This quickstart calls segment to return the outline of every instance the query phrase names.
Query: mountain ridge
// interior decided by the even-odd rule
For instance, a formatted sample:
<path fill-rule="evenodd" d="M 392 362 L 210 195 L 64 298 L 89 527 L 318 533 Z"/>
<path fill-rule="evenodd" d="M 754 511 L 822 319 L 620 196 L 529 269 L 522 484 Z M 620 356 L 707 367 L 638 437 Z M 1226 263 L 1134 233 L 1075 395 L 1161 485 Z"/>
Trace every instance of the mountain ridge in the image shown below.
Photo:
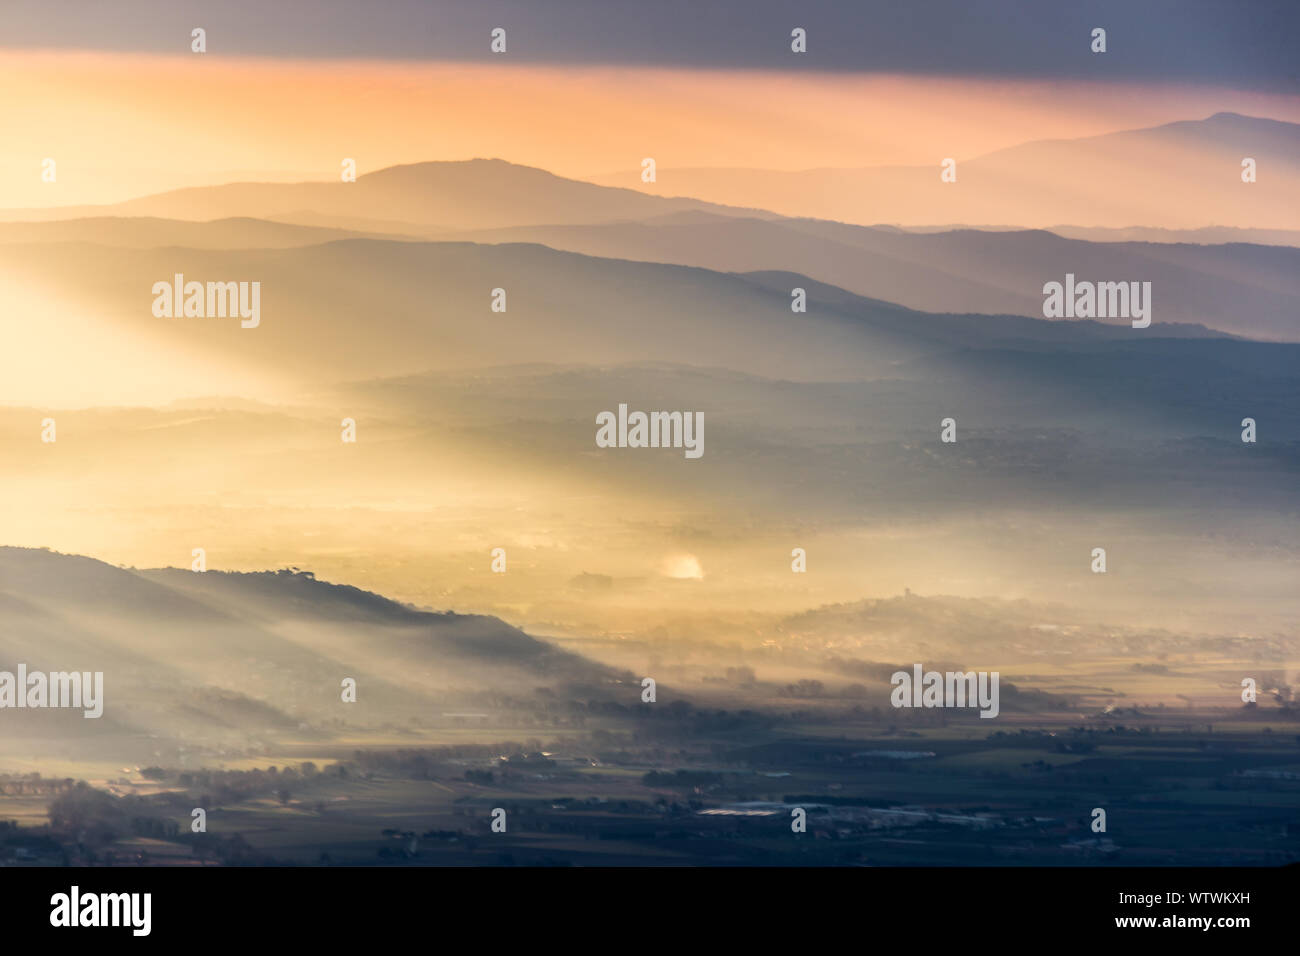
<path fill-rule="evenodd" d="M 332 215 L 417 222 L 424 226 L 453 227 L 470 221 L 479 226 L 548 221 L 572 222 L 615 221 L 674 211 L 704 209 L 726 215 L 727 206 L 682 196 L 649 196 L 637 190 L 562 177 L 540 168 L 494 158 L 456 161 L 433 160 L 387 167 L 360 175 L 354 183 L 323 181 L 295 182 L 241 182 L 180 188 L 111 204 L 0 210 L 0 221 L 37 221 L 114 216 L 148 216 L 186 220 L 237 218 L 279 219 L 305 210 Z M 535 209 L 539 183 L 548 185 L 541 206 Z M 765 216 L 767 211 L 751 207 L 736 213 Z M 566 212 L 573 205 L 585 210 L 575 219 Z"/>

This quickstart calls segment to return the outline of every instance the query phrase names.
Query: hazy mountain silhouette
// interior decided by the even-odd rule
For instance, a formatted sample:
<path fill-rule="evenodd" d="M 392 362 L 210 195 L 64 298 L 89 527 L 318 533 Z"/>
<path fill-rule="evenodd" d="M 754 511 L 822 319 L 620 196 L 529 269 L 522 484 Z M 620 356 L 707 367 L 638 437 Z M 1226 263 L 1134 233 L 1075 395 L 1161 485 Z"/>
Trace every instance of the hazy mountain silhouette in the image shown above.
<path fill-rule="evenodd" d="M 611 682 L 610 670 L 529 636 L 493 617 L 419 611 L 356 588 L 330 584 L 293 571 L 242 574 L 169 569 L 149 571 L 118 568 L 90 558 L 36 549 L 0 547 L 0 607 L 5 608 L 6 632 L 0 639 L 0 667 L 104 672 L 104 714 L 99 720 L 86 720 L 80 711 L 7 711 L 0 741 L 12 734 L 54 738 L 63 752 L 79 754 L 91 739 L 127 759 L 142 759 L 141 748 L 188 743 L 200 749 L 244 745 L 281 733 L 320 738 L 340 731 L 365 732 L 491 689 L 497 694 L 528 693 L 539 683 Z M 357 704 L 341 702 L 342 678 L 357 680 Z"/>
<path fill-rule="evenodd" d="M 1045 229 L 1065 238 L 1086 240 L 1092 242 L 1182 243 L 1201 244 L 1245 243 L 1265 245 L 1300 246 L 1300 229 L 1264 229 L 1222 226 L 1181 229 L 1135 226 L 1120 228 L 1088 227 L 1065 224 L 1053 224 Z M 889 228 L 914 232 L 942 232 L 960 229 L 977 229 L 982 231 L 1005 232 L 1022 231 L 1014 225 L 966 224 L 900 227 L 876 226 L 881 229 Z"/>
<path fill-rule="evenodd" d="M 1217 208 L 1206 196 L 1222 188 L 1232 215 L 1207 214 L 1207 219 L 1296 227 L 1298 125 L 1221 113 L 1206 120 L 1074 140 L 1033 142 L 961 164 L 957 184 L 942 184 L 933 170 L 843 170 L 752 174 L 798 182 L 826 208 L 780 201 L 761 190 L 744 193 L 750 206 L 764 201 L 799 218 L 584 183 L 498 160 L 418 163 L 368 173 L 353 183 L 243 183 L 179 190 L 106 207 L 82 207 L 1 213 L 62 221 L 0 224 L 0 243 L 99 242 L 129 248 L 282 249 L 348 238 L 396 238 L 538 243 L 587 255 L 688 265 L 729 272 L 778 270 L 800 274 L 866 296 L 925 311 L 1041 315 L 1043 283 L 1064 278 L 1152 281 L 1160 322 L 1192 323 L 1255 338 L 1299 339 L 1300 252 L 1240 243 L 1212 245 L 1168 241 L 1169 218 L 1157 210 L 1144 222 L 1124 221 L 1116 232 L 1089 228 L 1075 211 L 1105 209 L 1109 200 L 1094 189 L 1137 190 L 1120 204 L 1127 214 L 1138 215 L 1148 202 L 1171 203 L 1197 217 Z M 913 229 L 846 225 L 862 196 L 893 203 L 894 187 L 851 179 L 924 173 L 924 191 L 945 197 L 933 211 L 910 220 L 1006 222 L 1017 206 L 996 201 L 1002 194 L 1028 197 L 1039 221 L 1077 223 L 1059 230 L 1108 240 L 1095 243 L 1033 230 Z M 1238 157 L 1230 170 L 1222 165 L 1248 144 L 1261 169 L 1259 183 L 1240 183 Z M 743 191 L 750 172 L 704 171 L 705 178 L 724 172 L 725 188 Z M 1236 237 L 1233 226 L 1189 231 L 1198 240 Z M 923 209 L 930 199 L 907 194 L 896 200 Z M 1162 241 L 1112 241 L 1133 235 Z M 892 218 L 878 210 L 866 222 Z M 1243 235 L 1271 235 L 1250 228 Z"/>
<path fill-rule="evenodd" d="M 534 243 L 591 256 L 696 266 L 724 272 L 781 271 L 799 274 L 865 296 L 929 312 L 1041 315 L 1043 284 L 1073 273 L 1079 281 L 1139 280 L 1152 282 L 1160 320 L 1198 324 L 1239 335 L 1284 340 L 1300 339 L 1300 248 L 1235 242 L 1216 245 L 1168 241 L 1087 241 L 1043 231 L 970 229 L 908 231 L 890 227 L 865 227 L 809 219 L 760 219 L 693 211 L 632 222 L 530 226 L 464 231 L 397 225 L 447 239 L 489 243 Z M 35 223 L 0 223 L 0 244 L 93 243 L 133 249 L 172 247 L 195 249 L 287 249 L 352 238 L 420 241 L 420 234 L 380 233 L 243 218 L 199 222 L 150 218 L 107 217 Z"/>
<path fill-rule="evenodd" d="M 78 244 L 0 246 L 0 268 L 21 275 L 30 287 L 87 303 L 98 326 L 157 348 L 263 372 L 288 385 L 530 361 L 607 363 L 655 361 L 731 368 L 771 377 L 826 380 L 859 379 L 887 373 L 894 365 L 932 352 L 937 338 L 951 347 L 1026 337 L 1069 343 L 1109 336 L 1124 339 L 1208 334 L 1157 312 L 1153 328 L 1140 332 L 1121 324 L 1051 322 L 1003 316 L 936 316 L 869 299 L 791 273 L 740 275 L 672 265 L 594 258 L 528 244 L 427 243 L 357 239 L 279 250 L 128 249 Z M 176 272 L 196 281 L 243 279 L 261 281 L 261 326 L 242 330 L 237 318 L 156 318 L 151 312 L 154 282 L 170 282 Z M 60 323 L 76 317 L 58 309 L 42 320 L 53 338 Z M 791 312 L 793 288 L 807 289 L 807 313 Z M 507 311 L 491 309 L 493 288 L 507 289 Z M 217 379 L 202 391 L 227 392 Z"/>
<path fill-rule="evenodd" d="M 1068 222 L 1074 226 L 1192 228 L 1214 225 L 1295 230 L 1300 224 L 1300 125 L 1224 112 L 1202 119 L 1076 139 L 1033 141 L 977 157 L 957 157 L 957 182 L 944 184 L 940 178 L 941 155 L 931 165 L 782 171 L 747 168 L 674 168 L 660 164 L 656 184 L 640 184 L 624 174 L 594 177 L 597 183 L 628 186 L 661 195 L 689 195 L 715 202 L 759 207 L 790 216 L 812 217 L 864 224 L 1013 223 L 1027 228 Z M 1258 182 L 1241 182 L 1242 159 L 1248 157 L 1257 160 Z"/>
<path fill-rule="evenodd" d="M 134 248 L 164 247 L 168 246 L 221 249 L 260 248 L 283 248 L 316 244 L 347 238 L 399 238 L 403 233 L 307 225 L 244 217 L 236 217 L 202 221 L 145 217 L 110 216 L 40 222 L 0 222 L 0 243 L 37 243 L 82 242 Z"/>
<path fill-rule="evenodd" d="M 684 264 L 731 272 L 775 270 L 799 273 L 862 295 L 932 312 L 979 312 L 1042 316 L 1043 284 L 1073 273 L 1078 281 L 1151 281 L 1157 311 L 1165 320 L 1198 324 L 1244 336 L 1300 340 L 1300 249 L 1289 247 L 1136 242 L 1090 242 L 1041 231 L 960 230 L 926 233 L 804 219 L 761 220 L 693 213 L 637 223 L 522 227 L 468 232 L 459 237 L 482 242 L 533 242 L 590 255 Z"/>
<path fill-rule="evenodd" d="M 300 215 L 307 224 L 320 225 L 322 215 L 347 221 L 383 221 L 449 228 L 485 228 L 536 223 L 598 222 L 640 218 L 683 210 L 706 210 L 727 214 L 725 207 L 693 199 L 651 197 L 631 189 L 611 188 L 556 176 L 541 169 L 513 164 L 499 159 L 476 159 L 458 162 L 428 162 L 392 167 L 358 176 L 355 183 L 241 183 L 181 189 L 110 205 L 0 211 L 0 220 L 41 220 L 111 216 L 152 217 L 189 220 L 210 220 L 234 217 L 273 218 L 289 221 Z M 734 210 L 736 214 L 765 215 L 759 210 Z"/>

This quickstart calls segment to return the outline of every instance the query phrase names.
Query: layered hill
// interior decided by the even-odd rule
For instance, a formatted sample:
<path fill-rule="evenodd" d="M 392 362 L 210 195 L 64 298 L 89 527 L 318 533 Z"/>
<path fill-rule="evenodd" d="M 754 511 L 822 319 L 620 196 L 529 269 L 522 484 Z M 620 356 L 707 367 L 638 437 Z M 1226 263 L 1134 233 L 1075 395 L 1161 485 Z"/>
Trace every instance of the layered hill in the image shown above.
<path fill-rule="evenodd" d="M 39 220 L 111 216 L 146 217 L 203 221 L 233 217 L 276 219 L 318 225 L 328 216 L 328 224 L 374 232 L 404 232 L 411 227 L 484 228 L 537 223 L 607 222 L 691 210 L 729 212 L 722 206 L 693 199 L 651 197 L 632 189 L 612 188 L 557 176 L 548 172 L 495 159 L 476 159 L 467 161 L 428 162 L 391 167 L 358 176 L 354 183 L 240 183 L 175 190 L 111 205 L 0 211 L 0 221 Z M 763 214 L 755 210 L 733 210 L 737 214 Z"/>
<path fill-rule="evenodd" d="M 80 710 L 0 710 L 0 748 L 31 753 L 34 741 L 45 741 L 53 756 L 92 756 L 99 747 L 126 759 L 150 759 L 156 749 L 181 747 L 197 751 L 256 746 L 274 739 L 325 740 L 348 734 L 373 734 L 426 725 L 438 712 L 458 709 L 496 710 L 504 698 L 530 695 L 537 685 L 598 687 L 614 680 L 607 668 L 533 638 L 493 617 L 421 611 L 356 588 L 330 584 L 294 570 L 242 574 L 168 569 L 145 571 L 116 567 L 97 560 L 40 549 L 0 547 L 0 603 L 6 624 L 0 644 L 2 670 L 103 672 L 103 717 L 87 720 Z M 356 704 L 342 701 L 343 679 L 356 680 Z"/>
<path fill-rule="evenodd" d="M 641 184 L 628 172 L 595 178 L 597 182 L 641 189 L 661 195 L 689 195 L 715 202 L 762 207 L 788 216 L 813 217 L 860 224 L 1013 223 L 1028 227 L 1046 227 L 1059 222 L 1084 227 L 1131 227 L 1196 228 L 1215 225 L 1260 229 L 1297 229 L 1300 188 L 1300 125 L 1226 112 L 1205 118 L 1084 138 L 1033 141 L 978 157 L 934 156 L 934 164 L 789 171 L 748 168 L 659 168 L 656 184 Z M 947 157 L 957 160 L 956 182 L 940 181 L 940 163 Z M 1255 159 L 1257 180 L 1249 184 L 1242 182 L 1242 160 Z"/>

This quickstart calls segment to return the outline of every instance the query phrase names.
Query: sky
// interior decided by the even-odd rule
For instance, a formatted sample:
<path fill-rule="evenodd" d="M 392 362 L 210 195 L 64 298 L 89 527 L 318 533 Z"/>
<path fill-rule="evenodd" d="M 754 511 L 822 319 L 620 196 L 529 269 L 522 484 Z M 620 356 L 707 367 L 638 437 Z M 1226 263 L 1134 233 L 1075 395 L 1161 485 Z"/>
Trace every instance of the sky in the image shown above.
<path fill-rule="evenodd" d="M 776 169 L 932 164 L 949 155 L 961 161 L 1033 139 L 1079 137 L 1232 111 L 1300 122 L 1300 97 L 1180 84 L 1055 82 L 873 74 L 851 75 L 636 67 L 296 60 L 43 51 L 0 58 L 0 128 L 6 129 L 6 148 L 0 158 L 0 209 L 115 202 L 173 188 L 230 181 L 336 180 L 342 158 L 352 157 L 360 174 L 400 163 L 487 157 L 542 167 L 561 175 L 582 179 L 625 171 L 636 186 L 642 157 L 654 156 L 661 167 L 742 166 Z M 39 175 L 45 158 L 56 159 L 57 180 L 48 184 Z"/>
<path fill-rule="evenodd" d="M 18 49 L 51 48 L 167 53 L 185 51 L 190 27 L 205 27 L 215 52 L 232 55 L 477 61 L 487 54 L 489 29 L 507 28 L 510 56 L 515 62 L 836 71 L 1063 79 L 1195 81 L 1294 93 L 1300 88 L 1294 51 L 1300 38 L 1300 6 L 1289 0 L 1104 0 L 1069 4 L 1013 0 L 799 0 L 745 0 L 744 4 L 672 0 L 369 0 L 314 0 L 308 4 L 259 0 L 6 0 L 0 46 Z M 1105 58 L 1092 56 L 1085 41 L 1097 26 L 1108 29 L 1109 50 Z M 794 25 L 809 30 L 809 56 L 791 56 L 788 38 Z"/>
<path fill-rule="evenodd" d="M 360 175 L 399 163 L 495 156 L 581 179 L 624 171 L 636 186 L 643 157 L 654 156 L 667 182 L 674 167 L 753 167 L 787 170 L 960 162 L 1030 140 L 1083 137 L 1231 111 L 1300 123 L 1295 57 L 1300 4 L 1178 1 L 1049 4 L 1024 0 L 891 0 L 887 3 L 750 0 L 519 0 L 448 4 L 407 0 L 204 0 L 6 0 L 0 7 L 0 209 L 112 202 L 178 187 L 246 180 L 339 180 L 340 161 L 354 157 Z M 61 435 L 25 485 L 8 497 L 11 538 L 144 563 L 169 563 L 199 540 L 226 533 L 247 567 L 280 566 L 288 554 L 344 555 L 333 567 L 341 581 L 380 561 L 416 568 L 441 528 L 411 523 L 404 553 L 377 539 L 390 525 L 359 509 L 353 479 L 373 482 L 375 471 L 337 477 L 323 458 L 300 462 L 304 475 L 325 474 L 318 511 L 277 468 L 278 434 L 248 457 L 213 454 L 205 422 L 171 453 L 136 457 L 92 415 L 65 415 L 67 407 L 151 402 L 203 392 L 288 400 L 249 363 L 235 372 L 207 342 L 148 320 L 151 282 L 176 271 L 169 263 L 137 282 L 90 284 L 108 256 L 88 245 L 68 255 L 68 287 L 41 286 L 15 254 L 0 271 L 7 335 L 6 395 L 55 396 Z M 903 583 L 878 576 L 949 565 L 928 583 L 961 591 L 987 590 L 984 553 L 938 548 L 951 557 L 937 562 L 931 529 L 921 528 L 911 561 L 900 561 L 898 544 L 848 540 L 843 565 L 845 597 L 860 595 L 863 581 L 894 591 Z M 388 509 L 408 497 L 431 515 L 456 500 L 427 486 L 421 469 L 447 461 L 443 449 L 430 445 L 384 469 Z M 617 547 L 589 525 L 585 486 L 564 490 L 575 519 L 554 540 L 598 541 L 554 579 L 561 584 Z M 654 548 L 654 567 L 628 570 L 695 582 L 725 580 L 725 560 L 680 553 Z M 533 487 L 526 527 L 551 534 L 556 495 Z M 335 450 L 341 410 L 323 409 L 311 441 Z M 465 484 L 513 472 L 465 453 Z M 39 415 L 22 410 L 12 447 L 35 448 Z M 475 588 L 481 577 L 459 541 L 445 556 Z M 520 515 L 496 501 L 483 526 L 520 527 Z M 808 29 L 809 53 L 792 54 L 788 36 L 795 25 Z M 490 53 L 489 30 L 507 28 L 507 53 Z M 1091 30 L 1108 30 L 1108 53 L 1090 53 Z M 207 53 L 189 52 L 194 27 L 207 30 Z M 650 554 L 637 527 L 628 562 Z M 88 288 L 118 290 L 115 311 Z M 105 481 L 97 461 L 121 467 L 114 484 Z M 370 279 L 359 269 L 348 279 L 369 295 Z M 58 163 L 54 182 L 40 178 L 45 158 Z M 132 422 L 121 431 L 134 442 L 149 433 Z M 401 285 L 426 309 L 422 285 Z M 264 491 L 268 473 L 283 481 L 275 495 Z M 1235 156 L 1224 174 L 1239 188 Z"/>
<path fill-rule="evenodd" d="M 1080 137 L 1232 111 L 1300 123 L 1295 60 L 1300 4 L 1168 2 L 1047 5 L 1027 2 L 785 3 L 762 0 L 733 4 L 594 0 L 452 3 L 410 0 L 292 3 L 123 0 L 109 4 L 79 0 L 7 0 L 0 29 L 0 123 L 7 145 L 0 157 L 0 209 L 108 203 L 179 187 L 238 181 L 333 180 L 346 156 L 364 173 L 399 163 L 496 157 L 583 179 L 626 172 L 636 186 L 642 157 L 653 156 L 662 168 L 741 166 L 774 169 L 934 164 L 946 156 L 964 160 L 1034 139 Z M 489 31 L 499 24 L 507 29 L 507 53 L 489 52 Z M 790 52 L 791 25 L 808 29 L 808 54 Z M 1094 25 L 1108 28 L 1108 53 L 1090 53 Z M 207 53 L 190 53 L 190 30 L 207 30 Z M 40 178 L 46 158 L 58 164 L 54 183 Z"/>

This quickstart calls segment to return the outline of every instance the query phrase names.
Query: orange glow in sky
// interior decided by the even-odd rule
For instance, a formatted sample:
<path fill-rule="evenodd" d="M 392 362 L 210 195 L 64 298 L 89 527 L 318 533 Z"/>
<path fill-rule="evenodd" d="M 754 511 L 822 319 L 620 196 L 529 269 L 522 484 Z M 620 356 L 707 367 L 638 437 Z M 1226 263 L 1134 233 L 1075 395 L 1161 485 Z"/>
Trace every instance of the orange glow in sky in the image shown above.
<path fill-rule="evenodd" d="M 242 180 L 336 179 L 343 157 L 356 158 L 359 173 L 421 160 L 498 157 L 580 179 L 626 169 L 634 186 L 643 156 L 655 156 L 660 168 L 715 166 L 787 169 L 933 163 L 946 156 L 966 159 L 1033 139 L 1083 136 L 1207 116 L 1222 109 L 1300 122 L 1300 102 L 1294 97 L 1202 87 L 974 80 L 965 78 L 594 67 L 575 68 L 437 63 L 298 60 L 48 51 L 8 52 L 0 59 L 0 125 L 7 143 L 0 164 L 0 208 L 114 202 L 172 188 Z M 57 182 L 41 182 L 41 162 L 56 159 Z"/>

